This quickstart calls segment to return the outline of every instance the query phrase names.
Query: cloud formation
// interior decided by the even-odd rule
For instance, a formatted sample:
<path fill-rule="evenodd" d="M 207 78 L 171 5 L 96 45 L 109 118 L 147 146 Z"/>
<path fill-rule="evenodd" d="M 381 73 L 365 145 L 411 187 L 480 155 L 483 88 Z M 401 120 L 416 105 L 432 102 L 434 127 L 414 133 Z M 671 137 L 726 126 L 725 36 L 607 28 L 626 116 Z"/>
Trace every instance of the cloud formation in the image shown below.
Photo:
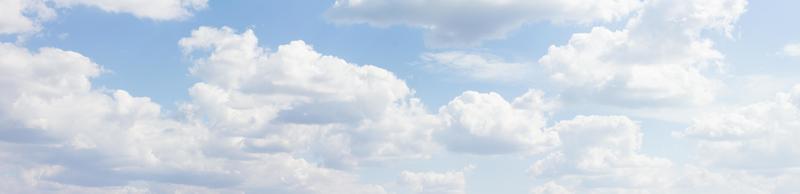
<path fill-rule="evenodd" d="M 283 193 L 385 193 L 381 186 L 360 184 L 356 176 L 346 172 L 319 167 L 312 162 L 288 154 L 251 151 L 247 139 L 241 136 L 227 134 L 226 128 L 205 125 L 208 121 L 194 118 L 192 109 L 188 109 L 178 117 L 171 117 L 163 114 L 159 105 L 144 97 L 135 97 L 122 90 L 106 91 L 92 88 L 90 79 L 102 73 L 100 66 L 78 53 L 52 48 L 43 48 L 35 53 L 14 45 L 3 43 L 0 47 L 0 76 L 0 88 L 4 91 L 0 96 L 0 144 L 2 163 L 4 190 L 26 192 L 80 193 L 185 191 L 194 192 L 265 191 Z"/>
<path fill-rule="evenodd" d="M 529 171 L 533 176 L 540 179 L 557 181 L 559 184 L 551 182 L 533 189 L 533 193 L 563 193 L 570 190 L 560 185 L 568 185 L 578 193 L 615 193 L 639 191 L 644 191 L 666 187 L 671 180 L 668 173 L 672 165 L 670 160 L 640 154 L 642 135 L 638 125 L 626 117 L 620 116 L 578 116 L 571 120 L 560 121 L 548 130 L 557 132 L 560 143 L 558 149 L 532 165 Z"/>
<path fill-rule="evenodd" d="M 38 0 L 4 0 L 0 2 L 0 35 L 5 34 L 11 34 L 31 32 L 38 31 L 41 27 L 41 22 L 52 19 L 56 14 L 54 10 L 46 5 L 44 1 Z"/>
<path fill-rule="evenodd" d="M 437 47 L 452 47 L 475 46 L 483 41 L 504 38 L 510 32 L 527 23 L 535 22 L 570 23 L 591 23 L 597 21 L 607 22 L 623 18 L 640 7 L 642 3 L 636 0 L 603 0 L 599 1 L 583 0 L 557 1 L 533 0 L 518 0 L 496 1 L 477 0 L 463 1 L 413 1 L 391 0 L 337 0 L 331 8 L 327 11 L 326 16 L 335 22 L 348 24 L 361 23 L 382 27 L 386 26 L 401 25 L 423 29 L 425 33 L 426 44 Z"/>
<path fill-rule="evenodd" d="M 281 46 L 274 52 L 269 52 L 257 45 L 257 40 L 251 29 L 239 34 L 228 28 L 199 27 L 190 37 L 181 40 L 180 44 L 187 53 L 202 50 L 209 51 L 200 55 L 191 69 L 192 74 L 205 81 L 194 85 L 189 91 L 193 101 L 183 107 L 204 120 L 207 124 L 221 133 L 242 142 L 246 150 L 257 152 L 309 152 L 320 157 L 327 166 L 343 168 L 352 167 L 362 161 L 373 162 L 395 158 L 413 158 L 426 157 L 435 147 L 431 140 L 432 131 L 437 127 L 438 121 L 434 115 L 429 114 L 405 83 L 386 70 L 370 65 L 358 66 L 335 57 L 322 55 L 314 51 L 312 47 L 301 41 L 296 41 Z"/>
<path fill-rule="evenodd" d="M 95 7 L 107 12 L 116 13 L 124 13 L 131 14 L 139 18 L 161 21 L 170 20 L 181 20 L 190 17 L 194 11 L 205 9 L 207 6 L 207 0 L 151 0 L 147 1 L 127 0 L 117 0 L 113 1 L 99 0 L 4 0 L 0 2 L 0 35 L 5 34 L 14 34 L 33 33 L 39 31 L 43 22 L 54 19 L 57 15 L 57 10 L 80 6 Z"/>
<path fill-rule="evenodd" d="M 543 91 L 531 90 L 509 102 L 496 93 L 480 93 L 468 90 L 439 109 L 439 115 L 443 120 L 445 129 L 437 133 L 437 138 L 451 151 L 478 154 L 532 153 L 543 152 L 557 143 L 556 134 L 543 130 L 547 122 L 548 112 L 555 108 L 557 103 L 543 97 Z"/>
<path fill-rule="evenodd" d="M 566 45 L 551 46 L 547 54 L 538 60 L 550 73 L 552 79 L 582 96 L 600 96 L 600 100 L 627 106 L 661 104 L 706 104 L 713 100 L 717 89 L 722 83 L 708 76 L 723 66 L 724 56 L 714 48 L 711 40 L 703 37 L 703 33 L 709 31 L 719 31 L 730 35 L 734 23 L 745 10 L 747 4 L 746 0 L 702 1 L 681 0 L 675 1 L 652 0 L 646 2 L 642 10 L 634 17 L 630 18 L 623 30 L 611 30 L 605 27 L 595 27 L 589 33 L 575 33 Z"/>

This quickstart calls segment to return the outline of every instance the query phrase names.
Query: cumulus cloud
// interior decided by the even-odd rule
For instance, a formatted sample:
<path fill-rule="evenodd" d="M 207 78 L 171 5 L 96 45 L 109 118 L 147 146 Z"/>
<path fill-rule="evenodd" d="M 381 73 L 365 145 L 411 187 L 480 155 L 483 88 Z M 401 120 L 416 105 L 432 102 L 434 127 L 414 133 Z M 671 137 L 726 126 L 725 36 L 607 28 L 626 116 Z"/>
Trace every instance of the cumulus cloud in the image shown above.
<path fill-rule="evenodd" d="M 400 183 L 409 188 L 413 193 L 422 194 L 466 194 L 465 188 L 466 186 L 465 174 L 472 170 L 475 166 L 468 166 L 459 171 L 439 172 L 420 172 L 402 171 L 400 179 Z"/>
<path fill-rule="evenodd" d="M 319 54 L 309 45 L 301 41 L 296 41 L 278 47 L 274 53 L 258 46 L 257 40 L 251 29 L 239 34 L 229 28 L 200 27 L 189 37 L 181 40 L 180 44 L 188 54 L 200 53 L 195 65 L 191 69 L 192 74 L 204 80 L 189 89 L 193 101 L 183 107 L 204 118 L 209 126 L 243 142 L 244 146 L 252 150 L 288 152 L 310 152 L 320 157 L 326 165 L 338 167 L 351 167 L 362 161 L 378 161 L 388 159 L 410 157 L 414 158 L 425 157 L 436 147 L 431 140 L 431 134 L 439 122 L 435 116 L 428 113 L 404 82 L 386 70 L 370 65 L 354 65 L 336 57 Z"/>
<path fill-rule="evenodd" d="M 51 19 L 56 15 L 55 11 L 51 8 L 47 6 L 43 0 L 4 0 L 0 2 L 0 34 L 8 34 L 25 33 L 38 31 L 41 27 L 41 22 Z"/>
<path fill-rule="evenodd" d="M 640 2 L 636 0 L 604 0 L 600 1 L 582 0 L 561 1 L 527 0 L 490 1 L 481 0 L 459 1 L 413 1 L 391 0 L 337 0 L 325 15 L 330 19 L 340 23 L 363 23 L 375 26 L 383 26 L 402 25 L 425 30 L 426 43 L 433 46 L 465 46 L 476 45 L 485 40 L 498 39 L 504 38 L 509 32 L 527 23 L 546 21 L 556 23 L 590 23 L 596 21 L 613 21 L 624 17 L 640 7 Z"/>
<path fill-rule="evenodd" d="M 759 193 L 789 193 L 797 187 L 793 185 L 798 181 L 797 172 L 789 167 L 778 169 L 759 169 L 755 171 L 749 171 L 742 168 L 726 168 L 718 163 L 710 164 L 706 162 L 677 164 L 668 159 L 641 153 L 642 133 L 637 123 L 624 116 L 578 116 L 573 119 L 562 121 L 547 129 L 557 132 L 560 142 L 558 147 L 530 167 L 529 172 L 537 179 L 545 182 L 531 189 L 532 194 L 590 193 Z M 710 150 L 699 155 L 698 160 L 714 159 L 718 155 L 713 153 L 726 150 Z M 744 158 L 724 158 L 746 163 L 754 162 Z M 750 155 L 749 158 L 760 158 L 762 155 Z M 780 167 L 771 162 L 772 167 Z M 773 161 L 768 158 L 764 161 Z M 795 153 L 782 153 L 786 155 Z"/>
<path fill-rule="evenodd" d="M 713 48 L 713 42 L 701 35 L 707 31 L 719 31 L 729 35 L 734 23 L 745 10 L 747 2 L 743 0 L 705 1 L 694 1 L 690 0 L 670 1 L 654 0 L 645 2 L 644 8 L 620 30 L 610 30 L 604 27 L 595 27 L 589 33 L 575 33 L 566 45 L 558 46 L 551 46 L 545 56 L 541 57 L 539 61 L 550 73 L 552 79 L 582 95 L 600 96 L 601 100 L 627 105 L 636 104 L 704 104 L 713 100 L 715 92 L 720 85 L 719 81 L 708 77 L 713 71 L 722 66 L 724 56 Z"/>
<path fill-rule="evenodd" d="M 533 193 L 615 193 L 645 191 L 667 187 L 673 180 L 669 174 L 672 163 L 668 160 L 641 154 L 642 135 L 638 125 L 626 117 L 620 116 L 578 116 L 571 120 L 561 121 L 548 129 L 557 132 L 560 143 L 559 147 L 542 159 L 535 162 L 528 171 L 538 179 L 557 181 L 533 189 Z"/>
<path fill-rule="evenodd" d="M 496 93 L 480 93 L 472 91 L 468 91 L 457 97 L 439 109 L 439 115 L 444 123 L 445 129 L 436 133 L 438 138 L 451 151 L 479 154 L 498 154 L 519 152 L 526 153 L 542 152 L 555 144 L 557 139 L 556 134 L 542 131 L 547 122 L 546 117 L 550 110 L 555 108 L 556 102 L 545 99 L 542 91 L 531 90 L 510 102 L 506 101 L 503 97 Z"/>
<path fill-rule="evenodd" d="M 342 171 L 322 168 L 311 162 L 286 154 L 254 153 L 249 152 L 236 155 L 223 155 L 213 152 L 232 139 L 221 138 L 214 130 L 191 118 L 172 118 L 161 113 L 160 106 L 145 97 L 135 97 L 122 90 L 108 91 L 93 89 L 90 79 L 102 73 L 100 66 L 78 53 L 52 48 L 42 48 L 35 52 L 14 45 L 3 43 L 0 48 L 0 110 L 0 171 L 4 172 L 0 177 L 4 190 L 25 193 L 93 193 L 124 192 L 141 193 L 175 191 L 204 192 L 266 191 L 280 193 L 386 193 L 381 186 L 360 184 L 356 176 Z M 234 146 L 242 142 L 228 142 Z"/>
<path fill-rule="evenodd" d="M 458 51 L 451 51 L 447 52 L 426 53 L 421 56 L 422 61 L 428 68 L 438 72 L 451 73 L 473 79 L 485 81 L 511 81 L 520 80 L 528 77 L 532 71 L 528 64 L 508 62 L 497 56 L 489 54 Z"/>

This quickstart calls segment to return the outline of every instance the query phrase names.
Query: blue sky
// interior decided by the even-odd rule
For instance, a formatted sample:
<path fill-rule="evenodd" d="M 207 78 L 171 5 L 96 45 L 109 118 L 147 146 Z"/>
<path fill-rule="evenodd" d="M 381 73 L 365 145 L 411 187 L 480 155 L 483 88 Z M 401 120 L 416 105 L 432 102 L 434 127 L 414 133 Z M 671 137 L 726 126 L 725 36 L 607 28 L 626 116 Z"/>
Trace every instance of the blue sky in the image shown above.
<path fill-rule="evenodd" d="M 421 193 L 433 194 L 532 193 L 792 193 L 800 182 L 800 145 L 793 140 L 800 136 L 800 66 L 800 29 L 791 18 L 800 18 L 799 2 L 730 0 L 504 1 L 464 0 L 428 1 L 364 0 L 311 1 L 227 1 L 205 0 L 120 1 L 74 0 L 0 0 L 0 126 L 0 190 L 16 193 Z"/>

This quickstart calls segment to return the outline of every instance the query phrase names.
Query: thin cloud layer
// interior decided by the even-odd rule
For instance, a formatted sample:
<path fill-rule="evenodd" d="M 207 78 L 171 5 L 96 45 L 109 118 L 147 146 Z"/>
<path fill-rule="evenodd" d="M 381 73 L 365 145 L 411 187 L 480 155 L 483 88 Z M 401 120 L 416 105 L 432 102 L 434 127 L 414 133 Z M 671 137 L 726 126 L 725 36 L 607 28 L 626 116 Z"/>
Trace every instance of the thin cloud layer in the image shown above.
<path fill-rule="evenodd" d="M 149 1 L 121 0 L 108 1 L 102 0 L 4 0 L 0 2 L 0 35 L 5 34 L 18 34 L 33 33 L 37 32 L 41 29 L 42 23 L 56 18 L 58 9 L 66 9 L 79 6 L 95 7 L 107 12 L 131 14 L 139 18 L 161 21 L 172 20 L 182 20 L 192 16 L 195 11 L 202 10 L 207 7 L 207 0 L 153 0 Z"/>
<path fill-rule="evenodd" d="M 499 57 L 490 54 L 459 51 L 447 51 L 449 52 L 424 53 L 420 58 L 427 68 L 435 72 L 456 75 L 471 79 L 485 81 L 493 81 L 506 82 L 524 80 L 530 77 L 534 70 L 531 65 L 522 63 L 508 62 Z"/>
<path fill-rule="evenodd" d="M 398 25 L 424 29 L 426 44 L 437 47 L 452 47 L 475 46 L 486 40 L 502 39 L 510 32 L 527 23 L 535 22 L 570 23 L 591 23 L 597 21 L 605 22 L 617 20 L 626 16 L 640 7 L 641 3 L 635 0 L 616 0 L 584 1 L 578 0 L 564 1 L 520 0 L 498 1 L 473 0 L 467 1 L 413 1 L 391 0 L 337 0 L 325 15 L 330 19 L 339 23 L 363 23 L 379 27 Z"/>

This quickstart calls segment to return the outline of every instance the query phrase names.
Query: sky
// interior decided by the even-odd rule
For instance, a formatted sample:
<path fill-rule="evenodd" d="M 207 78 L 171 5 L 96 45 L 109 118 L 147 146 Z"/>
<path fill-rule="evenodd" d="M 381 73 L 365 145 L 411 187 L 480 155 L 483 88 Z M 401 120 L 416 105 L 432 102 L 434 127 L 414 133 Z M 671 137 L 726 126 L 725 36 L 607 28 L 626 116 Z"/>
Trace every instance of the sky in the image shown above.
<path fill-rule="evenodd" d="M 800 75 L 800 28 L 792 18 L 800 18 L 800 2 L 777 0 L 752 1 L 742 0 L 341 0 L 314 1 L 122 0 L 0 0 L 0 193 L 263 193 L 286 194 L 499 194 L 638 193 L 795 193 L 800 186 Z"/>

